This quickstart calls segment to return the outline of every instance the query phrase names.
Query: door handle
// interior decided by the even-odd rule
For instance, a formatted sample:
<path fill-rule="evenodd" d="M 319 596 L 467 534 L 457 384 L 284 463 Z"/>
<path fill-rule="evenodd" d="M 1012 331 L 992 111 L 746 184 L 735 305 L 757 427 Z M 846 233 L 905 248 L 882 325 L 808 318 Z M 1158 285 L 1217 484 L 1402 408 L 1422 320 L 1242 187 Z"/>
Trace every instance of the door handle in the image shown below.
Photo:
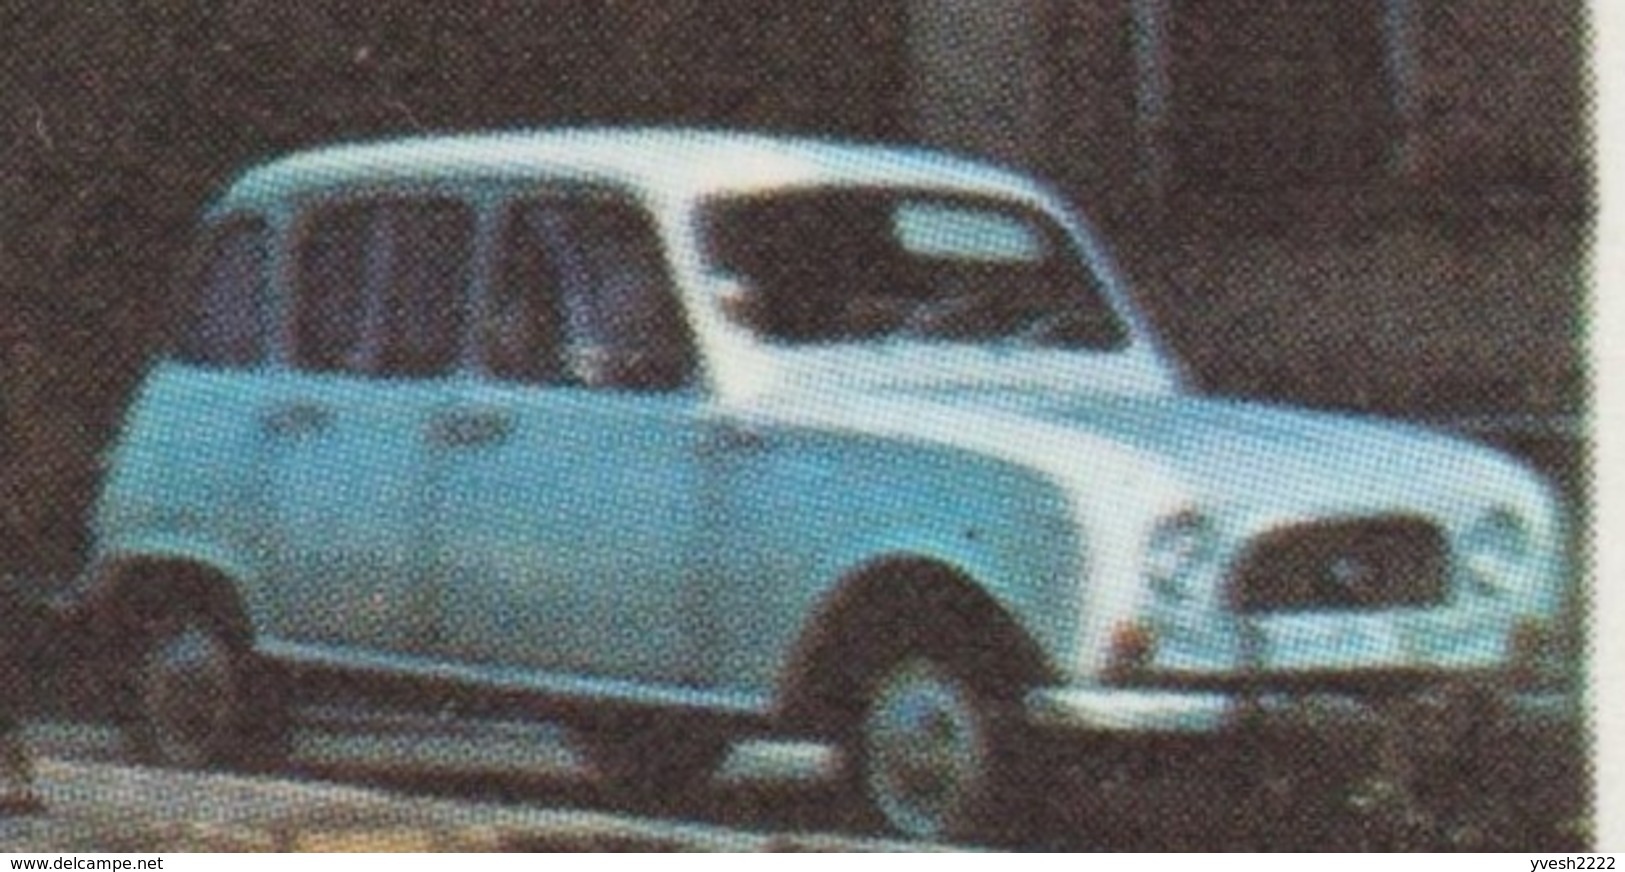
<path fill-rule="evenodd" d="M 736 424 L 714 425 L 709 431 L 701 444 L 701 453 L 709 456 L 732 455 L 755 453 L 766 450 L 770 444 L 768 439 L 760 430 Z"/>
<path fill-rule="evenodd" d="M 293 438 L 317 433 L 329 427 L 334 417 L 333 411 L 327 407 L 310 401 L 294 401 L 272 409 L 261 418 L 262 429 L 267 435 L 282 438 Z"/>
<path fill-rule="evenodd" d="M 510 437 L 514 428 L 514 421 L 511 415 L 504 411 L 487 410 L 481 411 L 463 410 L 438 414 L 430 423 L 427 436 L 430 443 L 438 447 L 449 448 L 466 448 L 501 443 Z"/>

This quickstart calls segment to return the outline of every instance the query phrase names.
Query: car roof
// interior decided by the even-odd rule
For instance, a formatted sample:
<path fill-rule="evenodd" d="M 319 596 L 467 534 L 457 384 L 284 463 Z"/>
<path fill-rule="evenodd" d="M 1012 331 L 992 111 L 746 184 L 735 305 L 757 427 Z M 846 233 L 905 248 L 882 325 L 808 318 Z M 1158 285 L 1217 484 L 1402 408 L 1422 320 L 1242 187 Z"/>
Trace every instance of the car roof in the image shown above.
<path fill-rule="evenodd" d="M 852 143 L 803 137 L 684 128 L 569 128 L 418 137 L 330 146 L 298 152 L 246 171 L 215 205 L 221 209 L 250 208 L 286 199 L 356 188 L 461 180 L 562 181 L 609 184 L 655 199 L 679 199 L 825 184 L 881 185 L 945 189 L 1034 199 L 1042 195 L 1032 180 L 994 165 L 923 148 Z"/>

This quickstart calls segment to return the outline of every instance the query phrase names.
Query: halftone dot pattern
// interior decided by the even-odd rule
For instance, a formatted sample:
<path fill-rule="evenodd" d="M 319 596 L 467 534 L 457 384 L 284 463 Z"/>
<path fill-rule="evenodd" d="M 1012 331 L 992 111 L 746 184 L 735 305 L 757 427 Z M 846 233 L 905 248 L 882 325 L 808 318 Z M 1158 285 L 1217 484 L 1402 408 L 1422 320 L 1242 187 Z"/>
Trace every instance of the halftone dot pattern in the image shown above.
<path fill-rule="evenodd" d="M 112 767 L 129 693 L 115 678 L 143 654 L 128 635 L 94 643 L 46 605 L 95 548 L 92 505 L 107 472 L 140 459 L 108 451 L 136 412 L 139 387 L 165 354 L 232 365 L 194 369 L 187 404 L 158 440 L 185 459 L 166 488 L 238 498 L 168 511 L 183 526 L 229 530 L 244 565 L 280 566 L 287 536 L 263 514 L 275 494 L 297 495 L 306 598 L 278 607 L 337 639 L 442 649 L 454 637 L 496 659 L 504 639 L 560 674 L 576 675 L 598 657 L 670 687 L 680 705 L 714 704 L 679 667 L 767 671 L 741 651 L 792 649 L 807 579 L 881 545 L 928 552 L 945 534 L 971 582 L 979 549 L 1058 550 L 1128 566 L 1140 545 L 1054 521 L 1065 498 L 1029 485 L 1076 463 L 1135 514 L 1178 483 L 1261 513 L 1284 504 L 1391 509 L 1396 492 L 1482 493 L 1504 468 L 1372 419 L 1411 419 L 1498 444 L 1555 481 L 1569 525 L 1530 531 L 1540 549 L 1562 541 L 1576 579 L 1553 619 L 1565 691 L 1583 682 L 1587 500 L 1582 294 L 1592 201 L 1581 2 L 1087 0 L 967 6 L 937 0 L 640 4 L 559 0 L 543 4 L 145 3 L 54 7 L 0 0 L 0 131 L 0 592 L 0 849 L 498 850 L 859 848 L 869 843 L 808 835 L 868 821 L 829 771 L 788 785 L 722 779 L 660 801 L 610 788 L 592 773 L 625 760 L 584 752 L 593 736 L 620 738 L 665 770 L 713 737 L 684 719 L 595 723 L 575 736 L 504 710 L 495 734 L 295 740 L 295 763 L 337 787 Z M 320 378 L 291 375 L 287 294 L 267 309 L 262 344 L 225 318 L 181 339 L 187 299 L 209 283 L 180 270 L 200 211 L 243 169 L 310 146 L 466 131 L 636 123 L 918 144 L 1023 168 L 1082 210 L 1125 277 L 1123 315 L 1139 314 L 1206 401 L 1079 398 L 1056 386 L 972 390 L 987 350 L 940 342 L 933 359 L 964 382 L 932 393 L 898 389 L 894 354 L 856 355 L 780 411 L 799 423 L 778 432 L 754 419 L 725 433 L 659 427 L 696 416 L 718 364 L 704 319 L 604 318 L 609 292 L 595 310 L 604 333 L 651 347 L 623 366 L 561 347 L 569 308 L 497 309 L 498 217 L 474 234 L 374 227 L 357 282 L 394 274 L 402 287 L 470 288 L 455 319 L 381 297 L 308 326 L 349 337 Z M 1476 686 L 1420 698 L 1383 685 L 1380 722 L 1218 742 L 1113 743 L 1103 753 L 1033 741 L 1000 843 L 1049 847 L 1584 850 L 1594 842 L 1588 743 L 1578 716 L 1493 720 Z M 1268 640 L 1282 657 L 1350 664 L 1399 641 L 1361 615 L 1333 634 L 1284 618 Z M 1148 591 L 1088 598 L 1088 590 L 1029 606 L 1016 622 L 1051 646 L 1078 606 L 1133 618 Z M 523 455 L 453 479 L 420 435 L 476 455 L 559 437 L 580 463 Z M 526 421 L 474 414 L 427 425 L 457 389 L 497 404 L 564 390 L 573 398 Z M 995 221 L 978 243 L 961 224 L 941 228 L 937 249 L 1026 260 L 1032 240 Z M 962 629 L 979 604 L 944 606 L 968 663 L 999 663 L 1010 635 Z M 584 264 L 536 262 L 519 275 L 559 293 L 575 279 L 639 286 Z M 648 177 L 687 174 L 709 133 L 638 157 Z M 553 612 L 534 606 L 539 566 L 607 580 L 568 591 Z M 676 257 L 641 288 L 689 293 L 709 264 Z M 502 379 L 475 375 L 500 335 L 509 354 L 557 356 Z M 746 149 L 706 169 L 712 179 L 772 177 L 774 162 Z M 264 418 L 255 393 L 313 386 L 324 401 Z M 457 161 L 432 145 L 382 175 L 419 180 Z M 888 651 L 922 632 L 895 612 L 861 626 Z M 832 648 L 833 692 L 867 675 L 861 654 Z M 482 711 L 436 691 L 418 699 L 442 722 Z M 798 514 L 814 520 L 780 553 L 750 553 Z M 646 462 L 719 450 L 754 460 L 680 468 Z M 46 814 L 8 816 L 6 800 L 34 781 Z M 969 455 L 1000 456 L 1001 474 L 969 488 Z M 250 281 L 241 250 L 203 297 Z M 899 162 L 898 173 L 964 167 L 931 151 Z M 355 169 L 334 151 L 303 166 L 306 177 Z M 379 437 L 349 427 L 401 418 L 424 426 Z M 465 582 L 484 608 L 457 611 L 444 578 Z M 259 464 L 278 450 L 310 461 L 286 476 Z M 269 673 L 250 673 L 248 703 L 275 697 Z M 1226 400 L 1336 410 L 1335 421 Z M 1080 566 L 1057 558 L 1043 577 L 1065 586 Z M 434 526 L 454 514 L 465 521 L 454 543 Z M 265 449 L 262 427 L 301 447 Z M 408 378 L 369 379 L 380 360 Z M 748 569 L 794 566 L 804 578 Z M 322 455 L 326 435 L 350 453 Z"/>

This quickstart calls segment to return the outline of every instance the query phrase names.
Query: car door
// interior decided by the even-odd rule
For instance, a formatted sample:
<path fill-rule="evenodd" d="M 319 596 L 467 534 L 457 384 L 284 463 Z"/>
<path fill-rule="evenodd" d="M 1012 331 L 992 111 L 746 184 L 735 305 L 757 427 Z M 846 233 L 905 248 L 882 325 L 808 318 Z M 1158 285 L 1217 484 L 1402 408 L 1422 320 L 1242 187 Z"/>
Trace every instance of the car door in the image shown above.
<path fill-rule="evenodd" d="M 446 653 L 465 661 L 580 677 L 680 682 L 693 675 L 694 565 L 697 487 L 695 453 L 700 404 L 693 386 L 692 346 L 650 218 L 630 201 L 591 193 L 562 193 L 513 204 L 499 220 L 491 279 L 476 332 L 486 378 L 465 386 L 436 424 L 440 493 L 436 523 Z"/>
<path fill-rule="evenodd" d="M 455 367 L 461 346 L 474 223 L 470 210 L 451 200 L 400 200 L 343 203 L 318 208 L 304 221 L 294 257 L 290 362 L 260 423 L 272 450 L 268 482 L 275 531 L 272 561 L 279 601 L 277 634 L 287 641 L 327 647 L 329 652 L 414 653 L 426 650 L 435 624 L 429 590 L 431 484 L 427 450 L 431 417 L 448 390 L 444 376 Z"/>

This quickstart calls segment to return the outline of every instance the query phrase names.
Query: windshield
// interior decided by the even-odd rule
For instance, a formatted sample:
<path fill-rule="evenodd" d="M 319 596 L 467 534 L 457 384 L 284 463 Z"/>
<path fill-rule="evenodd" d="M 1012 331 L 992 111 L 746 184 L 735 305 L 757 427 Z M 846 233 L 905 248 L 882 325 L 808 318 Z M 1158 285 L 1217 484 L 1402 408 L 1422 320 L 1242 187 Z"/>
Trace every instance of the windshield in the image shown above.
<path fill-rule="evenodd" d="M 730 306 L 730 315 L 772 339 L 788 343 L 829 343 L 901 338 L 939 342 L 1016 344 L 1071 349 L 1108 350 L 1125 346 L 1130 335 L 1072 242 L 1052 218 L 1021 204 L 996 199 L 909 191 L 843 188 L 784 192 L 725 200 L 713 205 L 706 220 L 713 266 L 740 284 L 742 299 Z"/>

